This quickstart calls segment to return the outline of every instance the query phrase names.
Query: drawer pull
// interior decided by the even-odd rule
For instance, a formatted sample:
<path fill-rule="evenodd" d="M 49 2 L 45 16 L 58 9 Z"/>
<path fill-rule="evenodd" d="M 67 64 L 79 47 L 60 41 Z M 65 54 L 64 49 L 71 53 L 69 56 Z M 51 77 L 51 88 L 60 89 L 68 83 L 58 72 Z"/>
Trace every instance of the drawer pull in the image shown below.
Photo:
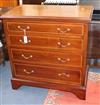
<path fill-rule="evenodd" d="M 29 59 L 33 57 L 32 55 L 28 56 L 28 57 L 23 54 L 21 56 L 25 59 Z"/>
<path fill-rule="evenodd" d="M 19 28 L 22 32 L 23 30 L 24 36 L 28 36 L 26 34 L 26 30 L 31 28 L 28 26 L 25 28 L 20 27 L 22 26 L 18 26 L 18 30 Z"/>
<path fill-rule="evenodd" d="M 23 70 L 26 74 L 30 74 L 29 75 L 35 72 L 36 71 L 32 70 L 30 72 L 25 69 Z"/>
<path fill-rule="evenodd" d="M 26 26 L 26 28 L 22 28 L 19 24 L 18 26 L 18 29 L 23 30 L 31 29 L 30 28 L 30 26 Z"/>
<path fill-rule="evenodd" d="M 71 29 L 69 28 L 65 29 L 57 28 L 57 31 L 61 33 L 66 33 L 71 31 Z"/>
<path fill-rule="evenodd" d="M 66 45 L 65 45 L 60 42 L 56 43 L 61 47 L 63 48 L 67 48 L 66 47 L 71 45 L 72 44 L 68 42 Z"/>
<path fill-rule="evenodd" d="M 70 58 L 65 59 L 61 58 L 57 58 L 57 60 L 63 63 L 71 61 L 70 60 Z"/>
<path fill-rule="evenodd" d="M 68 73 L 59 73 L 58 76 L 65 76 L 69 78 L 70 76 L 70 74 Z"/>
<path fill-rule="evenodd" d="M 21 38 L 19 41 L 21 44 L 27 44 L 31 42 L 32 41 L 27 39 L 26 42 L 24 38 L 24 42 Z"/>
<path fill-rule="evenodd" d="M 22 44 L 26 44 L 30 42 L 30 40 L 28 40 L 26 32 L 27 29 L 31 29 L 30 28 L 29 26 L 26 26 L 26 28 L 22 28 L 21 26 L 18 26 L 18 30 L 19 28 L 22 32 L 23 30 L 24 35 L 23 36 L 23 40 L 19 40 Z"/>

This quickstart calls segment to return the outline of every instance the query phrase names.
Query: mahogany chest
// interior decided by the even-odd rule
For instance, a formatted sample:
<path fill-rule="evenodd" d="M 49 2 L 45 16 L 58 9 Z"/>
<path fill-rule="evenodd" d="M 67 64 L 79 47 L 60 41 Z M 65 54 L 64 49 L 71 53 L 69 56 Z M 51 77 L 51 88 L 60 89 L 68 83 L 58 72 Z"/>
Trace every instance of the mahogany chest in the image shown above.
<path fill-rule="evenodd" d="M 33 86 L 47 88 L 69 91 L 75 94 L 81 99 L 85 99 L 86 95 L 87 71 L 88 72 L 87 60 L 87 56 L 88 30 L 88 25 L 91 19 L 92 10 L 93 10 L 91 6 L 61 6 L 33 5 L 23 5 L 13 9 L 2 16 L 3 19 L 4 29 L 6 35 L 6 39 L 8 50 L 11 65 L 12 73 L 12 81 L 11 79 L 13 89 L 16 89 L 23 85 Z"/>

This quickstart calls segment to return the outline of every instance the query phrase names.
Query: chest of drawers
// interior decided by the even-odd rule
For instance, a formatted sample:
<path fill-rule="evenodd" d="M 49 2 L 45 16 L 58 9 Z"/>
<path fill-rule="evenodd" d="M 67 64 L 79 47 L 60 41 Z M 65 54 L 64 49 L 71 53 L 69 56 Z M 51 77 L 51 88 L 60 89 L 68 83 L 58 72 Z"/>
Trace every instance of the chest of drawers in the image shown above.
<path fill-rule="evenodd" d="M 57 89 L 67 91 L 69 91 L 75 94 L 81 99 L 85 99 L 86 92 L 87 70 L 87 53 L 88 31 L 88 23 L 90 19 L 91 15 L 90 16 L 92 9 L 91 7 L 83 7 L 78 10 L 79 6 L 73 7 L 69 7 L 71 6 L 66 7 L 60 6 L 56 7 L 57 6 L 21 6 L 14 9 L 3 16 L 4 30 L 5 30 L 6 38 L 11 65 L 12 71 L 12 85 L 13 89 L 16 89 L 23 85 L 34 86 L 48 88 Z M 81 14 L 79 17 L 75 18 L 73 15 L 71 19 L 69 18 L 72 14 L 68 14 L 69 16 L 64 15 L 63 12 L 69 8 L 70 11 L 70 8 L 76 9 L 76 12 L 80 12 L 82 8 L 86 11 L 89 12 L 89 16 L 85 16 L 84 17 L 85 13 Z M 29 9 L 33 7 L 33 15 L 37 15 L 35 16 L 26 16 L 30 14 L 26 14 L 24 13 L 19 15 L 19 10 L 21 14 L 22 13 L 21 8 Z M 55 8 L 55 13 L 57 14 L 52 13 L 48 15 L 47 13 L 51 11 L 53 7 L 54 8 Z M 61 15 L 58 13 L 60 8 L 62 8 L 61 13 L 63 14 Z M 15 9 L 18 12 L 14 13 Z M 82 14 L 83 18 L 81 20 L 81 16 Z"/>

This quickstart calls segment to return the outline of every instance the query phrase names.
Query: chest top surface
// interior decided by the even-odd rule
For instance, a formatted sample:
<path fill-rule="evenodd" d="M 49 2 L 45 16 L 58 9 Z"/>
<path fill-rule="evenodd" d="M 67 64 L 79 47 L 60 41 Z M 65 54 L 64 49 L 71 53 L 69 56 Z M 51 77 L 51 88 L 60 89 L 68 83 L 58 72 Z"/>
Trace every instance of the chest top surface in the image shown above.
<path fill-rule="evenodd" d="M 35 18 L 44 19 L 42 18 L 47 19 L 75 19 L 89 21 L 91 20 L 92 13 L 93 9 L 92 6 L 78 6 L 80 5 L 74 6 L 63 6 L 57 5 L 59 6 L 55 5 L 57 6 L 53 5 L 21 5 L 23 6 L 18 6 L 9 11 L 3 15 L 2 14 L 2 18 Z"/>

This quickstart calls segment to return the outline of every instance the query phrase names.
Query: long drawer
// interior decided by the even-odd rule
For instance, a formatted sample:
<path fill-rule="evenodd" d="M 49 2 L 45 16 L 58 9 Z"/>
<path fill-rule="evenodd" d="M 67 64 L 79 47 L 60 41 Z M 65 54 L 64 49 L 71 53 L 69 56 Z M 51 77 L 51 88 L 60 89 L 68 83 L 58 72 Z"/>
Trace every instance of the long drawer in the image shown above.
<path fill-rule="evenodd" d="M 74 38 L 67 38 L 55 37 L 51 38 L 53 37 L 38 37 L 34 36 L 36 37 L 28 36 L 27 41 L 28 39 L 28 43 L 24 43 L 24 39 L 23 36 L 17 36 L 11 35 L 13 36 L 8 36 L 9 44 L 10 46 L 14 46 L 27 47 L 31 47 L 35 48 L 33 47 L 40 48 L 38 47 L 48 48 L 52 48 L 59 49 L 60 47 L 60 50 L 80 50 L 81 51 L 83 47 L 83 40 L 82 39 Z"/>
<path fill-rule="evenodd" d="M 32 65 L 28 65 L 16 63 L 14 63 L 14 70 L 15 76 L 18 76 L 25 79 L 25 78 L 28 79 L 33 80 L 31 79 L 35 80 L 33 79 L 39 80 L 37 79 L 42 80 L 46 80 L 44 81 L 53 80 L 57 81 L 61 80 L 59 81 L 64 81 L 65 83 L 69 82 L 73 82 L 80 83 L 80 71 L 73 71 L 65 69 L 61 69 L 49 67 L 41 66 Z"/>
<path fill-rule="evenodd" d="M 31 22 L 33 23 L 29 22 L 7 22 L 7 28 L 8 32 L 13 31 L 18 31 L 16 32 L 20 31 L 20 32 L 24 29 L 26 29 L 27 32 L 31 32 L 30 31 L 34 32 L 38 32 L 39 33 L 40 32 L 45 33 L 43 32 L 47 33 L 51 33 L 49 34 L 54 33 L 68 34 L 66 33 L 71 34 L 73 34 L 82 35 L 84 31 L 83 32 L 84 28 L 82 24 L 68 23 L 41 23 L 40 25 L 40 22 Z"/>
<path fill-rule="evenodd" d="M 45 64 L 49 65 L 48 64 L 52 65 L 63 66 L 69 66 L 78 67 L 82 67 L 82 56 L 77 54 L 77 51 L 76 53 L 70 52 L 64 53 L 56 52 L 44 51 L 28 50 L 15 49 L 11 49 L 11 52 L 12 60 L 16 61 L 20 61 L 25 62 L 37 64 Z"/>

